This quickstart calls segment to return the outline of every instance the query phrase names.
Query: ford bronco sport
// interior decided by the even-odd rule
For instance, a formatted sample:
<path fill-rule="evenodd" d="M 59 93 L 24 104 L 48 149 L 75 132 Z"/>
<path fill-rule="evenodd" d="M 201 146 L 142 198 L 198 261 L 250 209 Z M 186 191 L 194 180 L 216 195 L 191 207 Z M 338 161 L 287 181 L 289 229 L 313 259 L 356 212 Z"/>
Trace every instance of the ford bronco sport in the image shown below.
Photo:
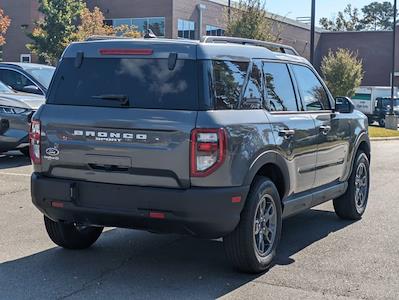
<path fill-rule="evenodd" d="M 31 157 L 34 167 L 31 183 L 33 203 L 44 215 L 44 223 L 50 237 L 57 245 L 69 249 L 81 249 L 89 247 L 99 238 L 104 226 L 140 229 L 160 233 L 182 233 L 204 238 L 222 238 L 227 256 L 240 271 L 261 272 L 270 267 L 280 240 L 283 219 L 332 199 L 337 215 L 344 219 L 361 219 L 368 201 L 370 149 L 367 118 L 355 109 L 348 97 L 333 99 L 328 89 L 312 66 L 288 47 L 255 41 L 217 37 L 199 41 L 147 39 L 139 40 L 95 40 L 71 44 L 64 53 L 51 84 L 46 103 L 34 114 L 30 135 Z"/>

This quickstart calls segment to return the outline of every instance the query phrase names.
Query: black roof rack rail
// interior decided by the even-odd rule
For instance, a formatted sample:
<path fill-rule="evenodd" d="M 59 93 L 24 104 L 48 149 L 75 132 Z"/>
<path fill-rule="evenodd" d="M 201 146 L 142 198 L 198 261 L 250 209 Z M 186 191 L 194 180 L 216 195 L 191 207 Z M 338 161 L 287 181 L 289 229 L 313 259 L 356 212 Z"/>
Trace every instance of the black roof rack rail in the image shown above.
<path fill-rule="evenodd" d="M 264 47 L 274 52 L 280 52 L 285 54 L 289 54 L 293 55 L 300 56 L 300 55 L 293 47 L 277 43 L 270 42 L 250 39 L 233 37 L 219 36 L 206 36 L 201 39 L 201 43 L 232 43 L 246 45 L 250 45 Z"/>

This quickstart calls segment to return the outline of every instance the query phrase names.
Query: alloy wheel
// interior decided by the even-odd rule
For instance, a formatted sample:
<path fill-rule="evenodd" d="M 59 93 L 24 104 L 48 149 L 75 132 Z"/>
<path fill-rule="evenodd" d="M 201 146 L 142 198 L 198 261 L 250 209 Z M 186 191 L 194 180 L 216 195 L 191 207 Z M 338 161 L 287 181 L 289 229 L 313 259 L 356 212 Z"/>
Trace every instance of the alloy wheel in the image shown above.
<path fill-rule="evenodd" d="M 275 205 L 273 199 L 269 195 L 265 195 L 259 202 L 256 211 L 254 219 L 253 232 L 253 240 L 256 251 L 259 256 L 264 257 L 270 254 L 272 250 L 276 236 L 277 228 L 277 213 Z"/>

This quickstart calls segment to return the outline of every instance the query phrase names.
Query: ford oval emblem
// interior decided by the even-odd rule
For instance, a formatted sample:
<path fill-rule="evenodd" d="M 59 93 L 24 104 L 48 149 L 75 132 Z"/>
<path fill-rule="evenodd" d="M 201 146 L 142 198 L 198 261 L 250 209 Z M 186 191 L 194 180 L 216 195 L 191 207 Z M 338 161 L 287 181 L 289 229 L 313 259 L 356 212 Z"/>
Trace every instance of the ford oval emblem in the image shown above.
<path fill-rule="evenodd" d="M 46 154 L 50 156 L 58 156 L 59 154 L 59 150 L 55 148 L 47 148 L 46 150 Z"/>

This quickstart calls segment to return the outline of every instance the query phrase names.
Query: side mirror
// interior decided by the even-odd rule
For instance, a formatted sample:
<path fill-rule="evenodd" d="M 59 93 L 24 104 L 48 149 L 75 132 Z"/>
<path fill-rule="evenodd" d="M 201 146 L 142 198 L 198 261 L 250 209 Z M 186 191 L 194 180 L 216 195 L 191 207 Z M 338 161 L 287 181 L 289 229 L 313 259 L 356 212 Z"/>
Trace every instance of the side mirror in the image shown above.
<path fill-rule="evenodd" d="M 28 85 L 30 86 L 26 86 L 22 88 L 22 92 L 34 94 L 37 94 L 42 95 L 42 92 L 41 91 L 37 86 L 33 85 Z"/>
<path fill-rule="evenodd" d="M 351 99 L 347 97 L 337 97 L 335 100 L 335 111 L 341 113 L 351 113 L 354 111 L 355 107 Z"/>

